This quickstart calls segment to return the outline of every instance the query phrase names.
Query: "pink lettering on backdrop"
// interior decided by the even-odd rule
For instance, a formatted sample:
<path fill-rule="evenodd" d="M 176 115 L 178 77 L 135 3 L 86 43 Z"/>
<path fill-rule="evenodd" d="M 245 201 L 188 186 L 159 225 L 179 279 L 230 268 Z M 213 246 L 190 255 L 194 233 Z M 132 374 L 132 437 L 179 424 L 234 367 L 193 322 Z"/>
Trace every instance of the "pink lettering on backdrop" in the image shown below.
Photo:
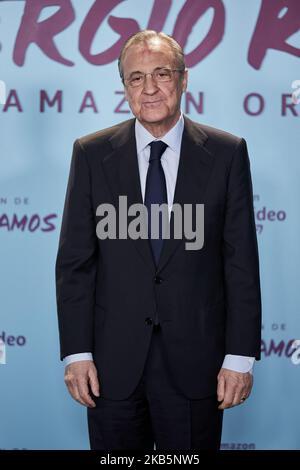
<path fill-rule="evenodd" d="M 285 52 L 300 57 L 300 49 L 288 44 L 286 41 L 291 35 L 299 31 L 300 25 L 300 0 L 263 0 L 261 6 L 259 15 L 249 48 L 248 59 L 249 64 L 256 69 L 260 69 L 262 63 L 268 49 L 272 49 Z M 285 9 L 284 16 L 279 16 L 283 9 Z"/>
<path fill-rule="evenodd" d="M 114 112 L 115 113 L 125 114 L 129 114 L 130 112 L 130 110 L 128 109 L 123 109 L 123 105 L 125 104 L 126 106 L 126 99 L 127 98 L 123 97 L 120 103 L 115 107 Z M 124 92 L 122 91 L 116 91 L 115 94 L 120 95 L 124 95 Z"/>
<path fill-rule="evenodd" d="M 204 96 L 203 92 L 198 92 L 198 102 L 196 102 L 196 100 L 194 96 L 190 92 L 186 91 L 185 107 L 185 111 L 188 115 L 190 113 L 190 109 L 192 105 L 198 114 L 203 114 L 204 110 Z"/>
<path fill-rule="evenodd" d="M 96 0 L 87 15 L 80 30 L 79 39 L 79 49 L 84 58 L 89 62 L 95 65 L 103 65 L 109 63 L 117 58 L 122 45 L 127 38 L 139 30 L 139 25 L 135 20 L 128 18 L 117 18 L 113 16 L 109 16 L 108 23 L 112 29 L 120 35 L 120 38 L 109 48 L 103 52 L 96 54 L 91 54 L 92 43 L 99 27 L 111 10 L 117 5 L 123 1 L 121 0 Z"/>
<path fill-rule="evenodd" d="M 47 104 L 50 107 L 55 107 L 53 106 L 57 105 L 57 109 L 60 114 L 62 111 L 62 90 L 57 91 L 52 99 L 50 98 L 49 97 L 46 90 L 41 90 L 40 93 L 40 111 L 41 113 L 45 112 L 45 108 Z"/>
<path fill-rule="evenodd" d="M 36 43 L 49 58 L 65 65 L 71 66 L 75 64 L 61 55 L 54 42 L 54 36 L 66 29 L 75 20 L 75 14 L 70 0 L 32 0 L 26 2 L 24 12 L 15 43 L 13 57 L 14 62 L 20 66 L 24 66 L 26 51 L 31 43 Z M 122 45 L 127 38 L 141 29 L 137 21 L 131 18 L 120 18 L 108 14 L 124 0 L 95 0 L 84 20 L 79 33 L 79 49 L 83 57 L 90 63 L 94 65 L 103 65 L 114 61 L 118 58 Z M 194 26 L 199 18 L 211 7 L 215 11 L 211 27 L 207 35 L 203 40 L 193 51 L 186 55 L 186 66 L 194 66 L 210 53 L 221 41 L 224 33 L 225 21 L 225 9 L 221 0 L 204 0 L 200 3 L 193 0 L 187 0 L 178 15 L 172 35 L 184 47 Z M 107 17 L 108 23 L 112 30 L 119 34 L 119 39 L 110 47 L 104 51 L 96 54 L 91 53 L 93 41 L 100 26 Z M 147 27 L 149 29 L 162 31 L 172 5 L 172 0 L 154 0 L 153 5 Z M 43 9 L 50 6 L 57 6 L 61 7 L 56 13 L 39 23 L 38 19 Z"/>
<path fill-rule="evenodd" d="M 95 112 L 93 113 L 98 113 L 98 111 L 93 95 L 92 91 L 87 91 L 84 96 L 82 103 L 79 109 L 79 113 L 83 113 L 86 108 L 90 108 Z"/>
<path fill-rule="evenodd" d="M 292 102 L 292 98 L 291 94 L 283 94 L 281 98 L 281 114 L 282 116 L 286 116 L 287 114 L 287 110 L 289 110 L 293 116 L 299 116 L 298 112 L 297 111 L 295 103 Z"/>
<path fill-rule="evenodd" d="M 16 109 L 17 107 L 18 112 L 23 112 L 23 111 L 17 92 L 15 89 L 11 89 L 7 97 L 6 102 L 3 108 L 3 112 L 7 112 L 9 108 L 15 107 Z"/>
<path fill-rule="evenodd" d="M 13 55 L 13 59 L 17 66 L 24 66 L 26 51 L 31 43 L 36 43 L 49 58 L 62 64 L 70 66 L 75 64 L 62 56 L 58 50 L 54 42 L 54 36 L 63 31 L 72 23 L 75 17 L 74 9 L 70 0 L 31 0 L 25 2 L 25 9 L 17 35 Z M 48 18 L 40 22 L 38 20 L 41 13 L 44 8 L 50 6 L 60 6 L 59 10 Z"/>
<path fill-rule="evenodd" d="M 225 21 L 225 11 L 223 3 L 221 0 L 204 0 L 200 2 L 196 2 L 193 0 L 187 0 L 180 12 L 177 18 L 172 36 L 175 38 L 182 47 L 184 49 L 194 26 L 198 20 L 209 8 L 213 8 L 214 14 L 212 23 L 207 35 L 199 45 L 191 52 L 185 55 L 185 59 L 187 67 L 192 67 L 204 59 L 221 41 L 224 35 Z"/>
<path fill-rule="evenodd" d="M 103 52 L 96 54 L 91 54 L 92 42 L 100 26 L 111 10 L 124 0 L 96 0 L 87 15 L 80 30 L 79 39 L 79 49 L 84 58 L 90 63 L 96 65 L 103 65 L 112 62 L 118 58 L 122 46 L 127 39 L 132 35 L 141 30 L 136 20 L 129 18 L 118 18 L 112 15 L 108 16 L 108 23 L 112 30 L 119 34 L 119 39 L 109 48 Z M 147 28 L 149 29 L 162 30 L 171 5 L 171 0 L 155 0 Z"/>
<path fill-rule="evenodd" d="M 75 19 L 75 14 L 71 0 L 26 0 L 24 12 L 14 45 L 13 60 L 19 67 L 24 65 L 27 50 L 32 43 L 37 44 L 44 54 L 52 60 L 67 66 L 73 66 L 74 62 L 64 57 L 60 52 L 54 41 L 54 37 L 69 27 Z M 118 58 L 122 45 L 127 38 L 141 29 L 137 21 L 132 18 L 119 18 L 109 13 L 124 0 L 95 0 L 83 21 L 79 33 L 79 51 L 88 62 L 94 65 L 103 65 L 113 62 Z M 269 48 L 284 52 L 300 57 L 300 49 L 291 45 L 286 42 L 288 38 L 300 29 L 300 0 L 262 0 L 259 14 L 249 47 L 248 58 L 249 64 L 256 69 L 260 68 Z M 211 53 L 223 39 L 225 27 L 225 8 L 222 0 L 186 0 L 177 17 L 174 28 L 171 34 L 181 45 L 184 49 L 195 24 L 209 9 L 213 9 L 213 17 L 210 28 L 205 38 L 190 52 L 186 54 L 186 63 L 189 68 L 195 66 Z M 144 26 L 149 29 L 163 30 L 172 5 L 172 0 L 154 0 L 148 24 Z M 105 50 L 94 54 L 91 52 L 94 40 L 98 30 L 105 20 L 113 31 L 120 36 L 112 45 Z M 45 7 L 60 7 L 56 12 L 43 21 L 38 21 Z"/>
<path fill-rule="evenodd" d="M 263 112 L 265 105 L 263 96 L 257 93 L 249 93 L 251 94 L 247 94 L 244 100 L 243 106 L 246 113 L 247 114 L 253 116 L 257 116 L 261 114 Z M 251 109 L 250 104 L 254 101 L 255 105 L 254 105 L 253 109 Z"/>

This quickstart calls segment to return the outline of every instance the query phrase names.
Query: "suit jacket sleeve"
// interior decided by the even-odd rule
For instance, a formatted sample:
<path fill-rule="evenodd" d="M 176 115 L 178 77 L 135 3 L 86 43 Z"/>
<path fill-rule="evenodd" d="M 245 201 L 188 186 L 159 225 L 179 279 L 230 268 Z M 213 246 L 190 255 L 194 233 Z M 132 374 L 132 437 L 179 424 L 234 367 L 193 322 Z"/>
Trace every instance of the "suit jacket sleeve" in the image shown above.
<path fill-rule="evenodd" d="M 232 157 L 228 178 L 227 196 L 223 240 L 223 252 L 226 299 L 226 354 L 252 356 L 260 360 L 261 335 L 261 301 L 258 252 L 253 204 L 253 196 L 249 157 L 245 140 L 241 139 L 236 148 Z"/>
<path fill-rule="evenodd" d="M 61 359 L 68 355 L 88 351 L 93 352 L 93 335 L 94 301 L 96 270 L 97 240 L 95 228 L 95 220 L 92 208 L 91 197 L 90 172 L 85 152 L 78 141 L 75 140 L 66 193 L 55 271 L 56 275 L 56 284 L 57 306 L 60 340 Z"/>

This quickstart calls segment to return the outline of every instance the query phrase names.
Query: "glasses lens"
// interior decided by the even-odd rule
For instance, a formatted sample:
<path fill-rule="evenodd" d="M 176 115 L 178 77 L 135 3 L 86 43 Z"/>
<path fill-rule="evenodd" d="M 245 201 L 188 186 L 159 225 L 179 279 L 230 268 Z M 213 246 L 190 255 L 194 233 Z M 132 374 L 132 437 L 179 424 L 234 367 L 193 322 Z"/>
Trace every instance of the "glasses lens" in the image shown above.
<path fill-rule="evenodd" d="M 133 74 L 129 79 L 128 81 L 131 87 L 132 86 L 138 86 L 142 84 L 143 82 L 143 75 L 141 74 Z"/>
<path fill-rule="evenodd" d="M 152 75 L 154 80 L 158 82 L 166 82 L 171 80 L 172 78 L 172 70 L 167 68 L 161 68 L 163 69 L 158 69 L 154 71 Z M 143 84 L 145 76 L 144 74 L 140 73 L 134 73 L 125 81 L 132 87 L 137 87 Z"/>
<path fill-rule="evenodd" d="M 160 82 L 163 82 L 171 80 L 172 76 L 172 71 L 169 69 L 159 69 L 154 72 L 155 79 Z"/>

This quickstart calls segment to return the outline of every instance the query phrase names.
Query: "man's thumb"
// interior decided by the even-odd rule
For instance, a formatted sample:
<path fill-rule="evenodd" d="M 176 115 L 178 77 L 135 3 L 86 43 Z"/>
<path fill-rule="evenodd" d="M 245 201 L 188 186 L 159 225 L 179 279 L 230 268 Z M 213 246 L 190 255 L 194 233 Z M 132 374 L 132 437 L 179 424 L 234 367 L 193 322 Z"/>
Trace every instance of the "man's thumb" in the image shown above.
<path fill-rule="evenodd" d="M 100 396 L 99 389 L 99 382 L 97 377 L 97 373 L 93 370 L 89 370 L 89 377 L 90 385 L 93 395 L 98 397 Z"/>
<path fill-rule="evenodd" d="M 225 392 L 225 381 L 224 376 L 221 375 L 219 379 L 218 377 L 218 384 L 217 391 L 218 401 L 223 401 Z"/>

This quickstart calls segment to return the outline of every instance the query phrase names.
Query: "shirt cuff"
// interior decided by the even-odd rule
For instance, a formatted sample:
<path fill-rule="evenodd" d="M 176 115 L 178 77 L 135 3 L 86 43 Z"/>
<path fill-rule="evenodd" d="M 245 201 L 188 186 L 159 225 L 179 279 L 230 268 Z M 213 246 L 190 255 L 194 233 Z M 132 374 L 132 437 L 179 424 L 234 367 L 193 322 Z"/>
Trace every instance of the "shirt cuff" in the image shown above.
<path fill-rule="evenodd" d="M 227 354 L 224 359 L 222 366 L 222 368 L 224 368 L 232 370 L 238 372 L 246 373 L 248 372 L 253 373 L 253 369 L 255 358 L 255 357 L 242 356 L 236 355 Z"/>
<path fill-rule="evenodd" d="M 92 362 L 93 358 L 92 353 L 86 352 L 88 353 L 78 353 L 66 356 L 63 360 L 65 366 L 66 366 L 74 362 L 76 362 L 86 360 L 91 360 Z"/>

